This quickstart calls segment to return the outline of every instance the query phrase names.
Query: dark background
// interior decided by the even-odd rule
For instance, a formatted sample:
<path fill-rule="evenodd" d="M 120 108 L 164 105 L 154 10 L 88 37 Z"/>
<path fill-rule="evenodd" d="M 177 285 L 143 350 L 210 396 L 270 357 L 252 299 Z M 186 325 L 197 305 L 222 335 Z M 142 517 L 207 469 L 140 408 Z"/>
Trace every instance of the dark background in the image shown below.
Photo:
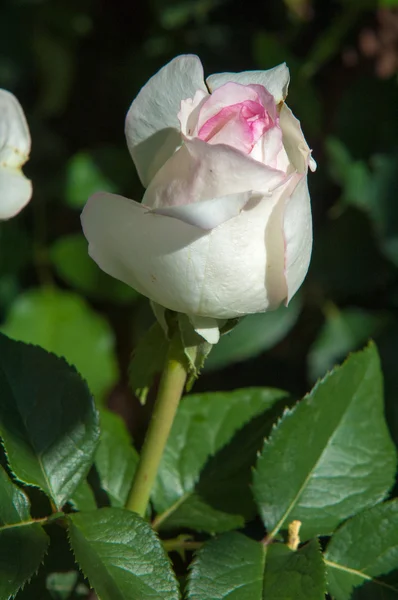
<path fill-rule="evenodd" d="M 248 317 L 218 345 L 194 390 L 218 390 L 251 385 L 268 385 L 284 388 L 299 396 L 338 361 L 373 337 L 380 349 L 385 377 L 388 421 L 393 435 L 398 440 L 397 386 L 398 380 L 398 16 L 397 0 L 268 0 L 258 1 L 222 0 L 154 0 L 146 2 L 103 0 L 2 0 L 0 7 L 0 86 L 15 92 L 24 108 L 32 133 L 32 154 L 24 172 L 33 180 L 34 194 L 30 204 L 17 218 L 0 226 L 0 314 L 3 330 L 14 338 L 35 342 L 68 358 L 86 377 L 99 402 L 106 402 L 126 416 L 139 445 L 149 408 L 142 409 L 129 391 L 127 372 L 130 353 L 153 319 L 145 299 L 101 273 L 88 257 L 78 218 L 88 195 L 103 188 L 140 200 L 142 190 L 126 147 L 123 133 L 125 113 L 138 90 L 157 70 L 178 53 L 198 53 L 207 73 L 267 68 L 286 61 L 292 73 L 288 103 L 299 118 L 319 168 L 310 178 L 314 225 L 314 251 L 309 276 L 292 305 L 273 313 Z"/>

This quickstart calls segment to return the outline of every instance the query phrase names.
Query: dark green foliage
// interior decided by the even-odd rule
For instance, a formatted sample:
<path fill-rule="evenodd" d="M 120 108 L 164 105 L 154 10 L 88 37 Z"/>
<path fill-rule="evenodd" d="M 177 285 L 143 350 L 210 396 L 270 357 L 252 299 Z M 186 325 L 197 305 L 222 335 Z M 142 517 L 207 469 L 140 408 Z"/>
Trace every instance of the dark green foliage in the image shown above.
<path fill-rule="evenodd" d="M 0 465 L 0 600 L 6 600 L 17 592 L 37 571 L 47 551 L 49 540 L 41 525 L 33 521 L 30 515 L 30 504 L 27 495 L 10 480 L 4 469 Z"/>
<path fill-rule="evenodd" d="M 10 340 L 5 335 L 0 335 L 0 430 L 10 467 L 19 481 L 41 488 L 49 497 L 55 506 L 60 509 L 66 501 L 70 499 L 78 485 L 87 473 L 92 463 L 99 436 L 98 415 L 87 386 L 75 370 L 63 360 L 37 347 Z"/>
<path fill-rule="evenodd" d="M 231 597 L 235 600 L 291 600 L 323 600 L 326 586 L 325 568 L 320 550 L 316 541 L 312 541 L 294 552 L 281 543 L 267 547 L 238 533 L 229 533 L 205 544 L 196 556 L 189 576 L 187 600 L 223 600 Z"/>

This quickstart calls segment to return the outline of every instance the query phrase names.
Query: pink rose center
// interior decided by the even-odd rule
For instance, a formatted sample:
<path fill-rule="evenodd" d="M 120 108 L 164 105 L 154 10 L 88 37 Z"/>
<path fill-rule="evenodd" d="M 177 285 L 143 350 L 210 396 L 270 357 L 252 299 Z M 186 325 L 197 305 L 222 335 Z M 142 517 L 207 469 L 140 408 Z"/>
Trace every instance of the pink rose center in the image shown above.
<path fill-rule="evenodd" d="M 225 138 L 224 143 L 228 143 L 229 137 L 229 145 L 235 146 L 238 144 L 240 149 L 244 149 L 249 153 L 257 142 L 273 125 L 273 123 L 268 113 L 260 103 L 249 100 L 223 108 L 214 116 L 205 122 L 198 132 L 198 138 L 209 143 L 223 143 L 221 136 Z"/>
<path fill-rule="evenodd" d="M 199 117 L 199 126 L 197 137 L 210 144 L 226 144 L 238 149 L 243 152 L 249 154 L 260 139 L 267 131 L 276 125 L 276 114 L 269 114 L 275 112 L 275 106 L 272 96 L 261 86 L 242 86 L 238 84 L 228 83 L 218 89 L 205 101 L 200 110 Z M 227 99 L 236 100 L 228 105 Z"/>

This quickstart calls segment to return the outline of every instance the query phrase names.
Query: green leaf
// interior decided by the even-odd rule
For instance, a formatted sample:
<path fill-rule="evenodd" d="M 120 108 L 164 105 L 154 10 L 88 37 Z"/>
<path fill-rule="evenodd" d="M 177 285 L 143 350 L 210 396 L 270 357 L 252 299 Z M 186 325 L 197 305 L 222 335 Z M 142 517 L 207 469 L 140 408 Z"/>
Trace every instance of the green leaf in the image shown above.
<path fill-rule="evenodd" d="M 397 267 L 398 263 L 398 212 L 396 206 L 394 192 L 398 183 L 397 169 L 398 163 L 398 152 L 385 155 L 376 155 L 371 158 L 372 171 L 364 161 L 354 161 L 341 141 L 334 138 L 328 138 L 327 148 L 331 165 L 332 176 L 343 188 L 342 198 L 345 203 L 358 207 L 368 215 L 373 224 L 378 237 L 381 250 Z"/>
<path fill-rule="evenodd" d="M 244 318 L 234 327 L 230 333 L 222 336 L 219 342 L 213 348 L 205 364 L 205 370 L 211 370 L 220 369 L 236 362 L 248 360 L 271 348 L 284 338 L 297 321 L 301 308 L 301 299 L 296 295 L 287 308 L 283 305 L 275 311 L 261 314 L 250 315 Z"/>
<path fill-rule="evenodd" d="M 86 385 L 77 372 L 64 361 L 40 348 L 13 341 L 0 334 L 0 434 L 3 440 L 10 466 L 17 478 L 24 483 L 36 486 L 44 490 L 58 509 L 71 497 L 75 490 L 90 468 L 99 436 L 98 417 L 92 398 Z"/>
<path fill-rule="evenodd" d="M 46 553 L 49 542 L 48 537 L 39 523 L 35 523 L 30 516 L 30 503 L 25 493 L 10 480 L 4 469 L 0 465 L 0 600 L 7 600 L 16 594 L 37 571 Z"/>
<path fill-rule="evenodd" d="M 391 433 L 396 445 L 398 446 L 398 404 L 397 400 L 398 378 L 397 360 L 398 352 L 398 319 L 395 318 L 377 339 L 378 346 L 380 354 L 384 380 L 385 404 L 386 419 Z"/>
<path fill-rule="evenodd" d="M 94 510 L 97 506 L 94 493 L 91 487 L 85 478 L 77 487 L 72 496 L 70 502 L 76 510 L 83 511 Z"/>
<path fill-rule="evenodd" d="M 206 543 L 197 553 L 188 576 L 188 585 L 187 600 L 222 600 L 228 598 L 235 600 L 254 600 L 263 598 L 262 593 L 266 553 L 263 545 L 239 533 L 232 532 L 221 535 L 217 538 Z"/>
<path fill-rule="evenodd" d="M 398 569 L 398 499 L 391 501 L 376 506 L 355 516 L 344 524 L 334 535 L 329 543 L 325 557 L 328 569 L 328 575 L 329 591 L 336 600 L 350 600 L 355 588 L 362 586 L 358 591 L 365 591 L 369 593 L 369 597 L 378 598 L 398 598 L 398 578 L 395 577 L 395 586 L 379 577 Z"/>
<path fill-rule="evenodd" d="M 65 572 L 55 572 L 48 575 L 46 581 L 46 587 L 49 592 L 51 597 L 55 600 L 69 600 L 72 598 L 85 598 L 88 596 L 89 592 L 88 588 L 82 583 L 78 584 L 79 573 L 76 571 L 69 571 Z"/>
<path fill-rule="evenodd" d="M 204 340 L 194 329 L 187 315 L 178 312 L 178 324 L 183 351 L 188 363 L 188 377 L 186 387 L 189 392 L 204 366 L 206 360 L 212 349 L 213 345 Z"/>
<path fill-rule="evenodd" d="M 394 480 L 396 464 L 396 453 L 384 419 L 382 380 L 378 354 L 374 344 L 370 344 L 364 351 L 351 355 L 342 367 L 337 367 L 320 382 L 314 388 L 293 410 L 288 410 L 274 429 L 258 460 L 254 476 L 254 494 L 266 527 L 272 537 L 294 519 L 302 521 L 301 538 L 307 539 L 316 535 L 331 533 L 341 521 L 365 508 L 372 506 L 385 497 Z"/>
<path fill-rule="evenodd" d="M 152 326 L 139 341 L 134 351 L 129 367 L 129 381 L 131 388 L 142 404 L 145 404 L 148 392 L 153 382 L 155 376 L 162 371 L 169 345 L 169 343 L 160 324 L 156 321 Z"/>
<path fill-rule="evenodd" d="M 313 540 L 296 551 L 290 550 L 287 546 L 280 544 L 272 544 L 267 551 L 265 572 L 264 577 L 263 598 L 306 600 L 323 600 L 326 588 L 325 566 L 318 542 Z"/>
<path fill-rule="evenodd" d="M 235 600 L 260 600 L 264 599 L 275 600 L 323 600 L 326 585 L 323 560 L 316 541 L 310 542 L 295 552 L 281 544 L 274 544 L 268 547 L 250 539 L 239 533 L 231 532 L 204 544 L 197 554 L 189 574 L 187 600 L 220 600 L 233 598 Z"/>
<path fill-rule="evenodd" d="M 2 328 L 3 332 L 14 339 L 39 345 L 49 351 L 64 358 L 76 368 L 87 381 L 91 391 L 96 398 L 101 399 L 116 382 L 118 378 L 118 370 L 114 347 L 114 335 L 108 323 L 88 306 L 81 297 L 72 293 L 54 289 L 36 289 L 20 295 L 12 307 Z"/>
<path fill-rule="evenodd" d="M 97 192 L 117 192 L 115 184 L 103 174 L 90 153 L 82 151 L 75 154 L 69 161 L 67 167 L 66 196 L 66 203 L 73 208 L 80 209 L 84 206 L 90 196 Z"/>
<path fill-rule="evenodd" d="M 214 393 L 186 396 L 181 403 L 163 456 L 151 498 L 158 514 L 154 526 L 167 529 L 185 526 L 203 531 L 218 532 L 243 526 L 246 514 L 250 517 L 254 509 L 249 485 L 252 467 L 258 450 L 262 444 L 264 436 L 270 427 L 269 420 L 262 415 L 280 400 L 286 398 L 286 393 L 275 389 L 250 388 L 227 393 Z M 259 416 L 259 422 L 249 423 L 253 418 Z"/>
<path fill-rule="evenodd" d="M 88 243 L 82 234 L 72 234 L 58 239 L 51 248 L 50 256 L 58 275 L 68 284 L 86 295 L 95 299 L 120 303 L 126 303 L 138 298 L 138 292 L 128 286 L 120 281 L 111 277 L 101 270 L 88 254 Z"/>
<path fill-rule="evenodd" d="M 338 138 L 328 138 L 326 142 L 326 150 L 328 155 L 330 174 L 332 179 L 337 183 L 342 186 L 342 200 L 345 204 L 354 206 L 365 211 L 369 208 L 371 176 L 370 171 L 365 161 L 354 161 L 343 143 Z"/>
<path fill-rule="evenodd" d="M 325 564 L 317 540 L 312 540 L 294 552 L 282 544 L 272 544 L 267 551 L 264 579 L 263 598 L 273 598 L 277 599 L 294 598 L 294 600 L 323 600 L 326 588 Z"/>
<path fill-rule="evenodd" d="M 158 538 L 149 525 L 134 513 L 120 508 L 105 508 L 86 513 L 77 513 L 70 516 L 69 525 L 70 542 L 77 561 L 101 600 L 173 600 L 179 600 L 178 584 L 167 557 Z"/>
<path fill-rule="evenodd" d="M 336 306 L 328 306 L 326 310 L 326 321 L 320 331 L 317 338 L 311 347 L 307 357 L 309 377 L 313 381 L 322 376 L 338 362 L 342 360 L 350 351 L 356 350 L 370 338 L 378 334 L 388 322 L 388 315 L 380 313 L 374 314 L 359 308 L 350 308 L 340 311 Z"/>
<path fill-rule="evenodd" d="M 102 488 L 107 492 L 112 506 L 119 507 L 124 507 L 130 489 L 139 458 L 138 454 L 133 447 L 131 438 L 121 417 L 109 411 L 102 410 L 100 415 L 101 423 L 101 435 L 100 442 L 95 455 L 95 463 L 100 479 Z"/>

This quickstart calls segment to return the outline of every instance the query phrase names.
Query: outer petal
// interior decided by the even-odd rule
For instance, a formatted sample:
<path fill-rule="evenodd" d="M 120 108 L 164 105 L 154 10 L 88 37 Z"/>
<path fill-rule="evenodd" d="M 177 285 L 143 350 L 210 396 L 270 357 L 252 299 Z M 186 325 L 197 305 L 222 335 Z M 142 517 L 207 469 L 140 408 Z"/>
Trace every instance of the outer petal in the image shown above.
<path fill-rule="evenodd" d="M 239 194 L 235 194 L 231 195 L 186 205 L 176 206 L 164 208 L 153 209 L 151 213 L 172 217 L 205 230 L 211 230 L 230 219 L 238 215 L 250 199 L 251 193 L 250 191 Z"/>
<path fill-rule="evenodd" d="M 283 226 L 284 194 L 282 188 L 271 197 L 251 201 L 238 217 L 230 220 L 211 232 L 211 242 L 209 247 L 207 267 L 200 302 L 199 313 L 220 318 L 232 318 L 251 313 L 262 312 L 276 308 L 287 297 L 287 288 L 284 273 L 284 249 Z"/>
<path fill-rule="evenodd" d="M 0 89 L 0 219 L 4 220 L 15 216 L 30 200 L 32 193 L 32 184 L 23 174 L 21 168 L 29 156 L 31 142 L 29 130 L 23 110 L 15 96 L 8 91 Z"/>
<path fill-rule="evenodd" d="M 144 196 L 143 203 L 148 206 L 155 209 L 189 204 L 249 191 L 257 192 L 263 195 L 271 193 L 274 188 L 284 182 L 286 178 L 286 173 L 268 167 L 233 148 L 222 144 L 211 145 L 198 139 L 194 139 L 186 142 L 161 169 L 151 183 Z"/>
<path fill-rule="evenodd" d="M 210 232 L 206 232 L 176 219 L 149 213 L 145 207 L 125 198 L 108 194 L 98 194 L 90 199 L 83 212 L 82 218 L 83 230 L 90 244 L 89 253 L 104 271 L 134 287 L 152 300 L 170 309 L 188 314 L 221 319 L 236 317 L 252 312 L 260 312 L 276 306 L 286 298 L 287 292 L 284 270 L 284 243 L 282 223 L 285 187 L 281 186 L 271 198 L 252 199 L 241 213 Z"/>
<path fill-rule="evenodd" d="M 89 243 L 89 254 L 105 272 L 129 285 L 158 304 L 170 309 L 187 313 L 195 313 L 205 272 L 207 253 L 209 241 L 207 232 L 172 218 L 151 214 L 145 206 L 120 196 L 106 193 L 98 193 L 91 197 L 84 208 L 81 219 L 84 233 Z"/>
<path fill-rule="evenodd" d="M 20 212 L 29 201 L 32 194 L 32 186 L 31 181 L 27 179 L 19 169 L 15 168 L 0 167 L 0 220 L 5 220 L 11 218 Z"/>
<path fill-rule="evenodd" d="M 0 89 L 0 166 L 4 166 L 14 168 L 20 168 L 28 159 L 30 151 L 31 142 L 29 130 L 23 110 L 15 96 L 6 90 Z"/>
<path fill-rule="evenodd" d="M 299 120 L 295 117 L 290 109 L 284 104 L 281 109 L 280 116 L 280 125 L 283 135 L 283 144 L 288 157 L 291 163 L 297 172 L 302 174 L 307 172 L 308 166 L 311 165 L 311 170 L 315 170 L 316 166 L 315 161 L 311 160 L 311 151 L 304 137 Z"/>
<path fill-rule="evenodd" d="M 228 82 L 234 82 L 244 85 L 259 84 L 265 87 L 267 91 L 273 95 L 277 105 L 286 98 L 287 94 L 290 77 L 287 65 L 284 63 L 272 69 L 264 71 L 249 71 L 238 73 L 225 73 L 213 74 L 205 80 L 211 92 Z"/>
<path fill-rule="evenodd" d="M 287 302 L 289 302 L 301 285 L 305 277 L 309 267 L 312 249 L 312 221 L 310 199 L 307 181 L 307 177 L 303 176 L 299 182 L 295 190 L 287 201 L 285 209 L 284 220 L 285 250 L 285 272 L 288 290 Z"/>
<path fill-rule="evenodd" d="M 181 143 L 180 124 L 177 116 L 180 110 L 182 100 L 193 98 L 197 90 L 207 91 L 204 81 L 203 68 L 199 58 L 193 55 L 183 55 L 175 58 L 154 75 L 141 90 L 129 109 L 126 119 L 125 129 L 128 146 L 142 183 L 146 187 L 159 169 L 175 151 Z"/>

